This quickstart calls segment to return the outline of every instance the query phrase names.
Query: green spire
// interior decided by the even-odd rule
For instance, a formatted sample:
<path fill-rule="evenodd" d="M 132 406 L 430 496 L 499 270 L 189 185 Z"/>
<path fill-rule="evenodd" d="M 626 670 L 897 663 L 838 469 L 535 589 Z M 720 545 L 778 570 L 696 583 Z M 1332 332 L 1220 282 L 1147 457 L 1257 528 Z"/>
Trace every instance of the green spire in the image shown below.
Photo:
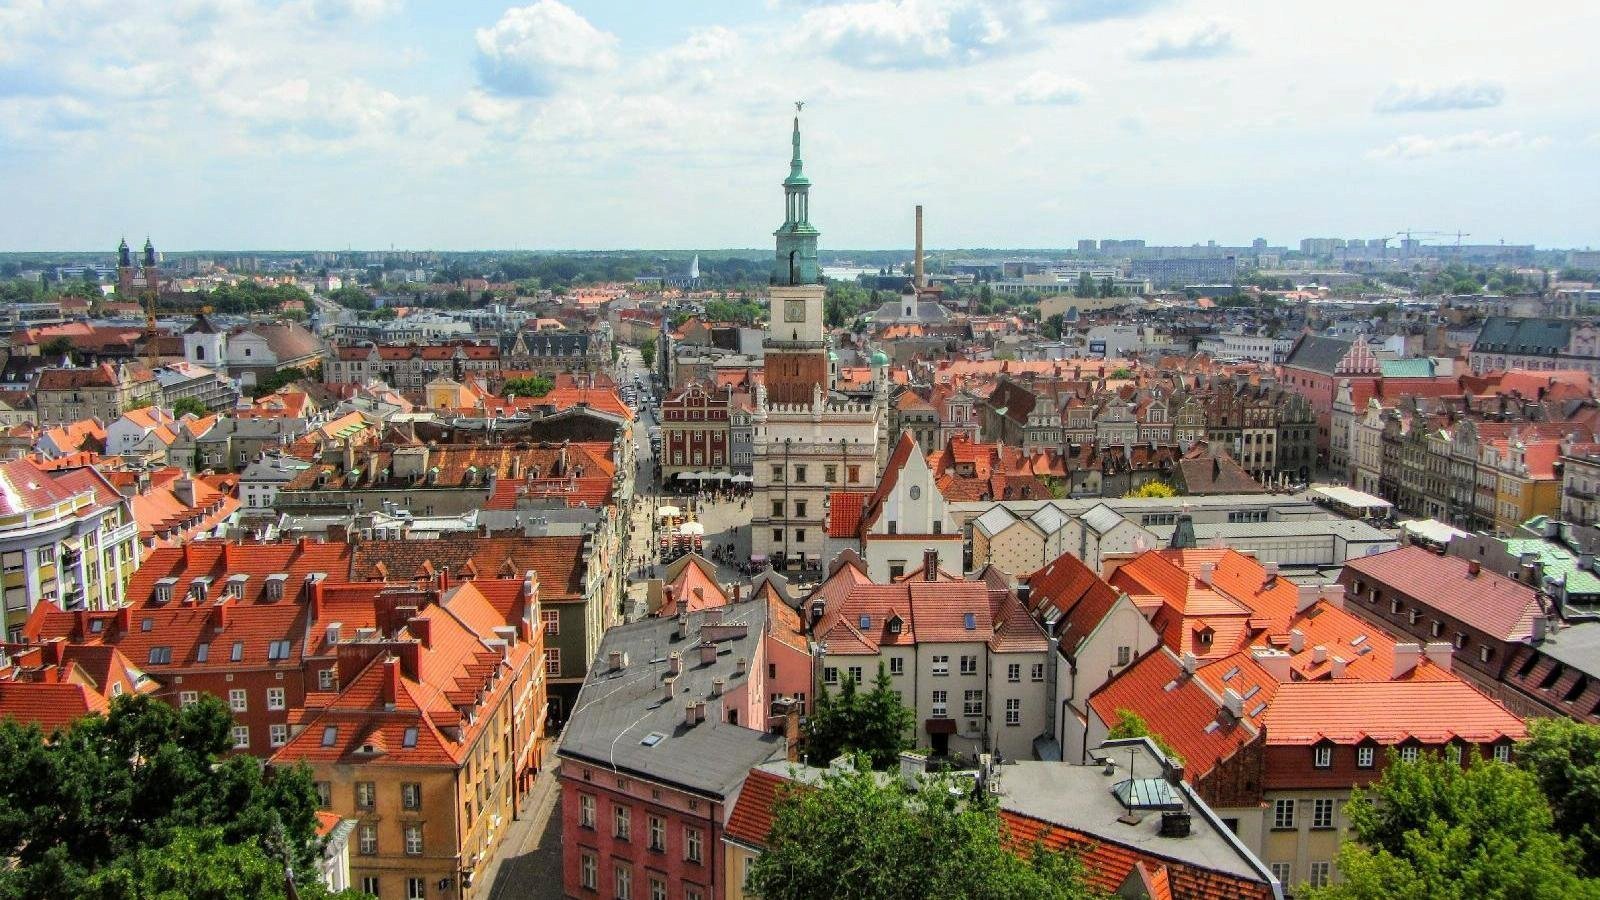
<path fill-rule="evenodd" d="M 814 284 L 820 280 L 820 272 L 817 262 L 817 240 L 820 233 L 809 222 L 809 180 L 803 173 L 798 115 L 793 119 L 791 168 L 789 176 L 783 182 L 785 195 L 786 213 L 784 222 L 776 232 L 776 253 L 772 278 L 772 283 L 783 285 Z M 802 104 L 796 103 L 797 113 Z"/>

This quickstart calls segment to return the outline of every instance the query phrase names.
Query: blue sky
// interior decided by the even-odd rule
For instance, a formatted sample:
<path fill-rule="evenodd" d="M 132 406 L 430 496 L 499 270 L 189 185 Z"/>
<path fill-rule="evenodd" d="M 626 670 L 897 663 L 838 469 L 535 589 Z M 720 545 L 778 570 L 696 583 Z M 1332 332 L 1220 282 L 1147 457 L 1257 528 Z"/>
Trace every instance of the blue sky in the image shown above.
<path fill-rule="evenodd" d="M 167 248 L 695 248 L 766 246 L 779 220 L 791 101 L 803 98 L 813 218 L 829 247 L 909 246 L 912 205 L 925 204 L 930 246 L 1070 246 L 1081 237 L 1143 237 L 1155 243 L 1295 241 L 1304 236 L 1379 237 L 1407 228 L 1469 232 L 1468 241 L 1600 246 L 1600 62 L 1592 48 L 1600 4 L 1558 0 L 1520 9 L 1480 2 L 1347 0 L 1329 7 L 1269 0 L 730 0 L 495 3 L 467 0 L 0 0 L 0 173 L 8 214 L 0 217 L 0 250 L 108 248 L 123 234 Z"/>

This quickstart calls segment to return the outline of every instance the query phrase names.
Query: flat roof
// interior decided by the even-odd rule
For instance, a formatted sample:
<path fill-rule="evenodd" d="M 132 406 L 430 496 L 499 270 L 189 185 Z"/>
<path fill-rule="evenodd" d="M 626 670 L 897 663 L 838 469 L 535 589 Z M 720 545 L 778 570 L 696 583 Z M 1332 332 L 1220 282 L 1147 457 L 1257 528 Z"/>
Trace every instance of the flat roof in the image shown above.
<path fill-rule="evenodd" d="M 1349 542 L 1398 542 L 1398 537 L 1361 521 L 1331 516 L 1323 519 L 1301 518 L 1274 521 L 1235 523 L 1194 523 L 1193 528 L 1198 541 L 1218 536 L 1228 540 L 1277 537 L 1338 536 Z M 1147 530 L 1164 540 L 1169 538 L 1176 526 L 1165 525 L 1161 526 L 1145 526 Z"/>
<path fill-rule="evenodd" d="M 1393 507 L 1389 501 L 1346 486 L 1334 485 L 1319 485 L 1312 488 L 1309 493 L 1316 497 L 1322 498 L 1341 505 L 1356 508 L 1373 508 L 1388 509 Z"/>

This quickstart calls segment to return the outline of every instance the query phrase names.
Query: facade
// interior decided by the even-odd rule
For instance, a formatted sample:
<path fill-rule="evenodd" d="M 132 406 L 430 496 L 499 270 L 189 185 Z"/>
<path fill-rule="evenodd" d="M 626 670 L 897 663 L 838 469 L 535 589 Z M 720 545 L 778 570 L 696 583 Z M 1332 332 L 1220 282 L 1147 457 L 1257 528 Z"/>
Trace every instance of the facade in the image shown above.
<path fill-rule="evenodd" d="M 896 581 L 921 565 L 933 565 L 935 571 L 962 572 L 963 538 L 947 515 L 945 499 L 918 444 L 910 432 L 903 432 L 887 463 L 876 490 L 861 501 L 859 522 L 854 529 L 869 576 L 881 580 Z M 841 522 L 835 521 L 833 506 L 848 507 L 849 499 L 836 494 L 830 497 L 830 535 Z"/>
<path fill-rule="evenodd" d="M 34 400 L 38 423 L 42 427 L 62 425 L 90 418 L 108 422 L 115 421 L 131 408 L 154 402 L 160 392 L 160 385 L 155 376 L 142 366 L 130 363 L 102 364 L 89 368 L 48 368 L 40 371 L 34 386 Z"/>
<path fill-rule="evenodd" d="M 7 641 L 17 641 L 31 612 L 41 603 L 56 603 L 73 610 L 109 610 L 123 606 L 127 581 L 141 561 L 137 526 L 131 504 L 93 467 L 47 472 L 26 458 L 0 464 L 0 594 L 0 614 Z"/>
<path fill-rule="evenodd" d="M 609 630 L 562 739 L 558 777 L 561 800 L 564 896 L 573 897 L 671 897 L 686 900 L 719 900 L 729 895 L 722 873 L 725 864 L 724 823 L 751 766 L 785 757 L 786 738 L 767 732 L 767 662 L 763 637 L 767 604 L 753 600 L 698 612 L 646 619 Z"/>
<path fill-rule="evenodd" d="M 495 346 L 466 343 L 424 346 L 417 345 L 354 347 L 339 348 L 323 365 L 323 382 L 329 384 L 363 384 L 377 379 L 399 390 L 421 391 L 428 383 L 440 378 L 458 381 L 473 375 L 483 379 L 499 374 L 502 368 L 501 349 Z"/>
<path fill-rule="evenodd" d="M 835 692 L 845 678 L 869 686 L 882 663 L 904 703 L 915 711 L 913 742 L 939 756 L 955 753 L 974 759 L 979 753 L 998 751 L 1011 760 L 1033 756 L 1033 739 L 1045 730 L 1048 707 L 1046 678 L 1047 640 L 1004 579 L 961 580 L 939 575 L 933 550 L 928 550 L 922 569 L 893 584 L 874 583 L 848 554 L 835 563 L 833 572 L 801 605 L 815 648 L 820 687 Z"/>
<path fill-rule="evenodd" d="M 1561 458 L 1563 478 L 1560 518 L 1568 522 L 1600 522 L 1600 447 L 1591 449 L 1585 447 L 1583 451 L 1570 451 Z"/>
<path fill-rule="evenodd" d="M 1309 402 L 1317 425 L 1316 446 L 1319 454 L 1328 455 L 1331 445 L 1331 424 L 1334 401 L 1341 381 L 1350 380 L 1353 389 L 1370 390 L 1370 385 L 1380 374 L 1379 363 L 1363 341 L 1347 341 L 1307 333 L 1298 339 L 1280 367 L 1280 382 L 1284 388 L 1301 395 Z"/>
<path fill-rule="evenodd" d="M 603 326 L 595 331 L 572 332 L 555 330 L 535 331 L 526 329 L 518 331 L 502 343 L 501 354 L 506 369 L 519 372 L 529 372 L 551 376 L 563 373 L 597 374 L 611 364 L 611 340 L 609 326 Z"/>
<path fill-rule="evenodd" d="M 677 387 L 660 403 L 661 425 L 660 476 L 663 483 L 683 472 L 731 472 L 730 410 L 733 392 L 731 387 L 714 387 L 692 380 Z"/>

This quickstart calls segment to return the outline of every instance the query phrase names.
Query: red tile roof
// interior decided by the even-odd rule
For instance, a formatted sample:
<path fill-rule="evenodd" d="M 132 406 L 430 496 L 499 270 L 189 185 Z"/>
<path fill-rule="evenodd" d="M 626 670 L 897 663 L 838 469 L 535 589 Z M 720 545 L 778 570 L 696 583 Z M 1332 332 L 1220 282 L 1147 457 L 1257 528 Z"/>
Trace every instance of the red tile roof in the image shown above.
<path fill-rule="evenodd" d="M 785 790 L 809 790 L 808 786 L 776 774 L 759 769 L 751 769 L 725 825 L 725 835 L 752 848 L 765 849 L 774 818 L 774 808 Z"/>
<path fill-rule="evenodd" d="M 851 491 L 830 492 L 829 501 L 828 538 L 856 538 L 860 530 L 862 509 L 871 493 Z"/>
<path fill-rule="evenodd" d="M 1409 738 L 1434 746 L 1457 740 L 1473 743 L 1489 743 L 1504 739 L 1520 740 L 1527 732 L 1523 721 L 1464 681 L 1452 680 L 1367 682 L 1291 682 L 1280 686 L 1269 710 L 1262 716 L 1269 744 L 1312 744 L 1326 740 L 1348 745 L 1367 739 L 1391 746 Z"/>
<path fill-rule="evenodd" d="M 1421 602 L 1442 613 L 1501 640 L 1518 641 L 1532 637 L 1533 620 L 1540 614 L 1539 598 L 1533 589 L 1503 575 L 1481 568 L 1476 576 L 1470 575 L 1471 563 L 1459 557 L 1438 555 L 1416 546 L 1405 546 L 1397 549 L 1348 561 L 1340 579 L 1353 594 L 1366 594 L 1353 589 L 1358 580 L 1367 590 L 1380 585 Z M 1354 598 L 1350 602 L 1366 602 L 1363 596 Z"/>
<path fill-rule="evenodd" d="M 1258 736 L 1258 730 L 1246 720 L 1233 720 L 1221 707 L 1221 700 L 1200 679 L 1184 674 L 1178 655 L 1162 645 L 1136 662 L 1091 695 L 1088 703 L 1100 720 L 1110 727 L 1117 723 L 1119 710 L 1131 710 L 1143 717 L 1151 732 L 1165 739 L 1184 760 L 1186 780 L 1197 781 Z"/>

